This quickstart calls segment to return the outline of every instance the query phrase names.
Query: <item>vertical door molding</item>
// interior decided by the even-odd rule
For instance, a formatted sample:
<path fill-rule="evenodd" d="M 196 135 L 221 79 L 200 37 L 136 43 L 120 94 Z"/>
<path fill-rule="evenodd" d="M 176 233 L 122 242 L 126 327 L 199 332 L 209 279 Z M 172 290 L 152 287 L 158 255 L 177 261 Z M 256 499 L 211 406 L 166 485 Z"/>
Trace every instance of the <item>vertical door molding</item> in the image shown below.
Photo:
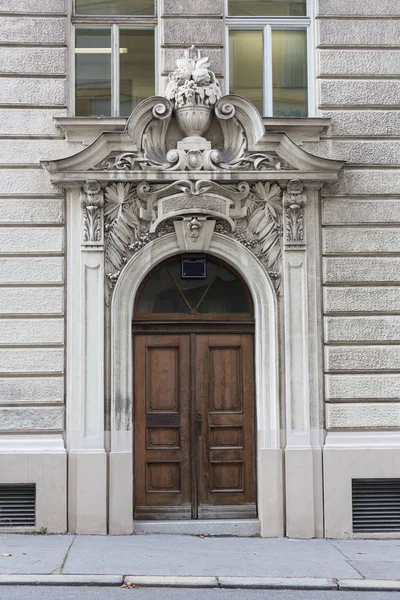
<path fill-rule="evenodd" d="M 88 181 L 80 191 L 77 187 L 68 192 L 68 223 L 67 360 L 67 442 L 69 453 L 69 528 L 72 533 L 106 533 L 106 455 L 104 445 L 104 281 L 103 192 L 98 182 Z"/>
<path fill-rule="evenodd" d="M 322 535 L 322 504 L 319 508 L 321 477 L 319 460 L 320 448 L 315 449 L 315 437 L 312 432 L 312 419 L 311 410 L 315 411 L 318 401 L 318 345 L 317 338 L 318 324 L 314 323 L 318 309 L 317 300 L 318 278 L 314 264 L 317 254 L 315 235 L 315 204 L 317 196 L 312 189 L 305 190 L 301 181 L 295 180 L 289 182 L 283 198 L 285 216 L 284 249 L 284 307 L 285 355 L 286 433 L 285 468 L 286 484 L 286 532 L 289 537 L 310 538 Z"/>

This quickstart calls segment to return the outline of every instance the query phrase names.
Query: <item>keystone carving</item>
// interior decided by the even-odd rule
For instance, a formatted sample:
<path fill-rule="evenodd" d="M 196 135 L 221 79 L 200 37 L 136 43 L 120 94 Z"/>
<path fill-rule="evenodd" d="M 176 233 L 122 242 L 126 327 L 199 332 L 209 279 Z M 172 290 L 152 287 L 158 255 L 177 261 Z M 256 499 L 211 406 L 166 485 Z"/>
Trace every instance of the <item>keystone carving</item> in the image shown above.
<path fill-rule="evenodd" d="M 292 180 L 288 182 L 287 187 L 284 193 L 284 197 L 283 201 L 285 210 L 285 227 L 286 233 L 285 240 L 285 244 L 291 246 L 299 246 L 304 245 L 304 207 L 306 203 L 306 197 L 303 184 L 300 180 Z"/>
<path fill-rule="evenodd" d="M 104 198 L 102 189 L 100 183 L 94 180 L 89 180 L 84 184 L 81 198 L 83 229 L 82 245 L 87 246 L 101 246 L 103 243 L 103 212 Z"/>

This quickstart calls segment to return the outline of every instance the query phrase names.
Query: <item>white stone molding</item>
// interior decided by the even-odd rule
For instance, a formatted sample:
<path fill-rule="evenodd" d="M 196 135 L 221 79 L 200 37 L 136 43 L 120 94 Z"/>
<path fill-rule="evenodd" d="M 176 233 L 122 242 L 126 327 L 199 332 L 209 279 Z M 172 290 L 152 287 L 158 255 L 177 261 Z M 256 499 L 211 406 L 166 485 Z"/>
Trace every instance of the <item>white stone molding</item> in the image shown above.
<path fill-rule="evenodd" d="M 258 447 L 258 503 L 263 535 L 283 534 L 282 465 L 280 438 L 278 313 L 283 290 L 283 302 L 287 443 L 286 459 L 288 532 L 295 536 L 312 537 L 319 534 L 319 485 L 321 435 L 312 433 L 321 426 L 319 358 L 310 357 L 319 346 L 320 323 L 310 315 L 317 311 L 319 272 L 319 245 L 314 233 L 318 209 L 318 190 L 324 182 L 336 181 L 344 163 L 313 156 L 302 149 L 284 133 L 267 130 L 256 108 L 246 99 L 233 95 L 221 97 L 217 81 L 206 60 L 192 48 L 188 51 L 170 80 L 168 98 L 150 97 L 135 108 L 123 132 L 103 132 L 91 145 L 72 157 L 42 163 L 50 175 L 51 182 L 68 189 L 68 312 L 67 437 L 70 454 L 70 479 L 77 483 L 70 491 L 70 520 L 73 530 L 89 532 L 106 528 L 106 468 L 104 448 L 104 297 L 111 307 L 111 374 L 110 530 L 114 533 L 132 532 L 132 377 L 132 319 L 134 298 L 141 281 L 160 261 L 184 251 L 206 251 L 234 266 L 243 276 L 253 296 L 256 323 L 255 346 Z M 96 488 L 89 489 L 90 468 L 102 471 Z M 89 520 L 91 501 L 98 507 L 98 522 Z M 312 233 L 308 245 L 308 220 Z"/>
<path fill-rule="evenodd" d="M 180 249 L 175 234 L 170 234 L 152 241 L 130 259 L 120 275 L 114 291 L 111 308 L 112 335 L 111 348 L 112 363 L 111 374 L 112 380 L 111 403 L 111 464 L 114 471 L 110 475 L 117 489 L 126 489 L 123 479 L 132 477 L 132 454 L 133 432 L 132 411 L 133 399 L 132 336 L 132 319 L 134 299 L 138 289 L 145 276 L 160 262 L 179 253 Z M 214 232 L 208 251 L 213 255 L 226 261 L 239 271 L 249 287 L 253 299 L 256 325 L 255 345 L 256 401 L 259 465 L 267 459 L 259 454 L 269 450 L 279 461 L 280 438 L 279 384 L 278 379 L 279 365 L 277 319 L 277 301 L 272 283 L 265 268 L 250 250 L 235 240 Z M 122 492 L 117 495 L 113 493 L 110 499 L 110 528 L 115 532 L 120 531 L 122 521 L 126 529 L 130 518 L 130 529 L 132 520 L 132 500 L 127 491 L 125 497 Z M 281 523 L 272 523 L 277 513 L 268 512 L 265 497 L 259 496 L 259 517 L 265 521 L 264 533 L 270 535 L 275 531 L 282 529 Z M 258 472 L 258 490 L 273 489 L 279 497 L 282 493 L 279 480 L 268 480 L 269 475 L 259 467 Z M 119 467 L 120 462 L 124 464 L 124 469 Z M 129 463 L 129 472 L 125 471 Z"/>

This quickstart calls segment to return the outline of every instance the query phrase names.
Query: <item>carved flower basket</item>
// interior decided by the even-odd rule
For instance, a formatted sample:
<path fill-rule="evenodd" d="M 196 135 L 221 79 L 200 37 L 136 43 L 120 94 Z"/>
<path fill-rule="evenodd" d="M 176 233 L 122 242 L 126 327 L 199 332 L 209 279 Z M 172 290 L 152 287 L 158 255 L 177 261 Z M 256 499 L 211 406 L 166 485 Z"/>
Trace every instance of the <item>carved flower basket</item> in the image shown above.
<path fill-rule="evenodd" d="M 212 106 L 192 105 L 178 108 L 175 111 L 178 124 L 183 133 L 190 138 L 198 138 L 203 136 L 210 126 L 212 117 Z"/>

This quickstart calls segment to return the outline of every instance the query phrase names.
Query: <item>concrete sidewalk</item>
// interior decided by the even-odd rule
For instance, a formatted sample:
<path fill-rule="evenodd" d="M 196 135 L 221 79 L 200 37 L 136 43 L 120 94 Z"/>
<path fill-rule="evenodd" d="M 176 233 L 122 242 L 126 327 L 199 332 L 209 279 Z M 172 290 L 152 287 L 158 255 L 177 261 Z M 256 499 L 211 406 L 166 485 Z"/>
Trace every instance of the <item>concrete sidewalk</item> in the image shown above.
<path fill-rule="evenodd" d="M 308 540 L 182 536 L 170 535 L 102 536 L 19 535 L 3 533 L 0 540 L 0 583 L 17 583 L 119 585 L 123 582 L 136 585 L 170 585 L 192 587 L 286 587 L 301 589 L 346 589 L 345 585 L 359 589 L 400 589 L 400 540 Z"/>

